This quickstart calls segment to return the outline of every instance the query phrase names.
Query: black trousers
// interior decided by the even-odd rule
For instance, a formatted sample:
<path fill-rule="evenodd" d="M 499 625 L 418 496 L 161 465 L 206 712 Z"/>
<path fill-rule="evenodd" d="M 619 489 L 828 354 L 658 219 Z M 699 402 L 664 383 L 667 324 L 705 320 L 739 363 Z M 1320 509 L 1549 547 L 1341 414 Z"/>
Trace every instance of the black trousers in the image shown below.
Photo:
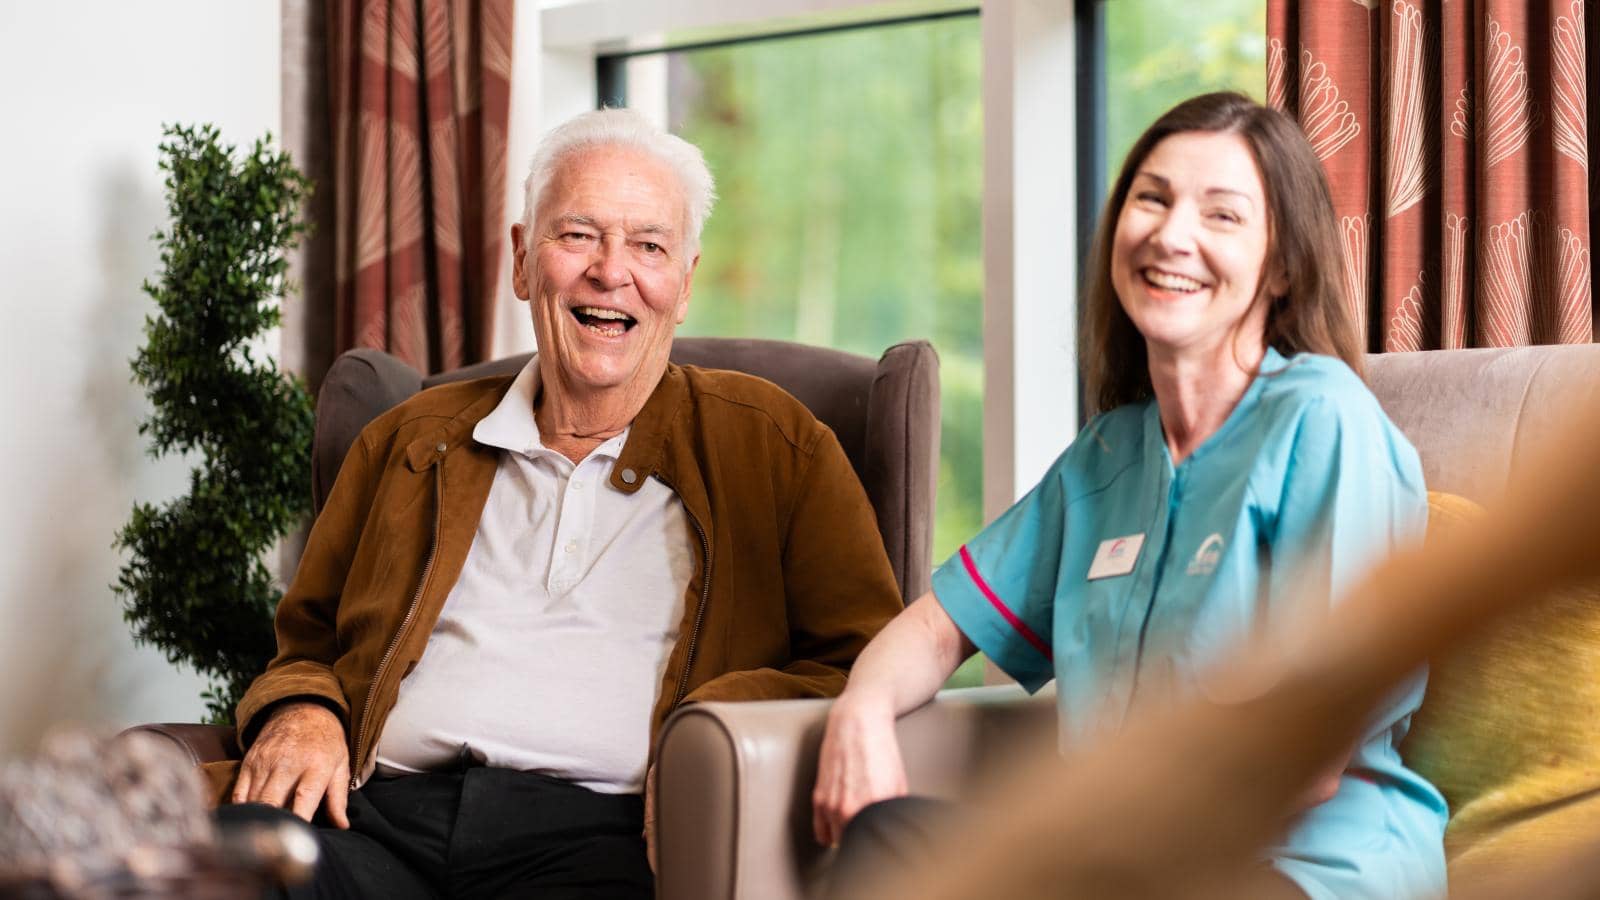
<path fill-rule="evenodd" d="M 829 900 L 857 896 L 856 890 L 869 879 L 894 874 L 905 874 L 938 864 L 938 841 L 946 831 L 959 825 L 963 807 L 956 802 L 920 796 L 904 796 L 875 803 L 861 809 L 845 828 L 831 869 L 823 884 L 820 896 Z"/>
<path fill-rule="evenodd" d="M 319 818 L 316 830 L 321 855 L 313 882 L 278 895 L 292 899 L 427 898 L 528 897 L 537 900 L 638 900 L 653 897 L 653 878 L 642 837 L 643 813 L 641 796 L 601 794 L 553 777 L 510 770 L 478 767 L 453 772 L 374 779 L 349 796 L 349 830 L 333 828 Z M 218 810 L 222 825 L 292 815 L 286 811 L 255 804 Z"/>

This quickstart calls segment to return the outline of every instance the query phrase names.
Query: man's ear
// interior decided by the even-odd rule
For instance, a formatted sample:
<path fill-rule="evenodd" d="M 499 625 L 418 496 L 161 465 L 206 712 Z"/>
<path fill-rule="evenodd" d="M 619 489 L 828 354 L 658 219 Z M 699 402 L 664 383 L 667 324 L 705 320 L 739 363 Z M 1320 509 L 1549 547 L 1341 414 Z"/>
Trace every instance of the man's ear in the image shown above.
<path fill-rule="evenodd" d="M 521 300 L 529 300 L 531 295 L 526 286 L 526 246 L 523 240 L 524 234 L 524 226 L 520 223 L 513 223 L 510 230 L 510 235 L 513 259 L 513 287 L 515 295 Z"/>
<path fill-rule="evenodd" d="M 700 257 L 698 253 L 691 259 L 684 276 L 682 295 L 677 305 L 676 324 L 680 325 L 685 321 L 689 307 L 690 298 L 692 291 L 692 282 Z"/>

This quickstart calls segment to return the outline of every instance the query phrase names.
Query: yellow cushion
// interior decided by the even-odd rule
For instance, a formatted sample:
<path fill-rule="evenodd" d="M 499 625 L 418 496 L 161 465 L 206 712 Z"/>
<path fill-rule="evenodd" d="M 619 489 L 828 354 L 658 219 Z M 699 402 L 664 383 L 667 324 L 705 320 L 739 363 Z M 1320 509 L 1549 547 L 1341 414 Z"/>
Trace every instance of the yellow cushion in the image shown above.
<path fill-rule="evenodd" d="M 1433 664 L 1426 695 L 1403 751 L 1408 763 L 1438 786 L 1451 806 L 1446 848 L 1452 879 L 1491 873 L 1513 862 L 1525 862 L 1530 854 L 1558 849 L 1564 841 L 1600 835 L 1600 584 L 1592 584 L 1535 599 L 1477 640 Z M 1430 492 L 1429 539 L 1483 513 L 1482 508 L 1462 497 Z"/>

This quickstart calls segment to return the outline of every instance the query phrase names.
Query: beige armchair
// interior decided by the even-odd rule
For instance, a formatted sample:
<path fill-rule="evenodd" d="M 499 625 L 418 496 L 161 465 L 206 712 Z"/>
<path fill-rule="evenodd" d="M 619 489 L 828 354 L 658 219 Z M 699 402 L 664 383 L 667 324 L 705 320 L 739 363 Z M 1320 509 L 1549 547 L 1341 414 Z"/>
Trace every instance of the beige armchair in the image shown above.
<path fill-rule="evenodd" d="M 824 855 L 811 836 L 810 794 L 828 701 L 796 701 L 783 703 L 703 704 L 682 708 L 667 722 L 662 739 L 658 788 L 659 866 L 658 895 L 669 900 L 788 900 L 805 896 Z M 1600 401 L 1600 345 L 1447 351 L 1376 355 L 1369 358 L 1369 383 L 1390 416 L 1419 449 L 1428 487 L 1487 503 L 1504 488 L 1510 467 L 1536 442 L 1543 441 L 1562 423 L 1573 404 Z M 937 796 L 957 796 L 970 786 L 981 762 L 1014 740 L 1016 729 L 1053 718 L 1049 699 L 1025 699 L 1020 687 L 1010 686 L 944 692 L 933 702 L 903 718 L 898 728 L 912 791 Z"/>

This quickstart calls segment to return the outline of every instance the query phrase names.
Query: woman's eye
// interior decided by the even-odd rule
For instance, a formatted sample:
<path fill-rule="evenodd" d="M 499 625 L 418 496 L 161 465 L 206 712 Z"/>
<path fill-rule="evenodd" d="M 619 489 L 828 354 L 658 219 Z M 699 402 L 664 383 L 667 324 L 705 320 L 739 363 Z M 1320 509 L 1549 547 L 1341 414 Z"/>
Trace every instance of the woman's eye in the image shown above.
<path fill-rule="evenodd" d="M 1212 214 L 1213 219 L 1229 224 L 1241 224 L 1242 218 L 1236 213 L 1229 210 L 1215 210 Z"/>
<path fill-rule="evenodd" d="M 1147 204 L 1164 205 L 1165 201 L 1164 197 L 1156 192 L 1148 191 L 1136 193 L 1135 198 L 1137 202 Z"/>

